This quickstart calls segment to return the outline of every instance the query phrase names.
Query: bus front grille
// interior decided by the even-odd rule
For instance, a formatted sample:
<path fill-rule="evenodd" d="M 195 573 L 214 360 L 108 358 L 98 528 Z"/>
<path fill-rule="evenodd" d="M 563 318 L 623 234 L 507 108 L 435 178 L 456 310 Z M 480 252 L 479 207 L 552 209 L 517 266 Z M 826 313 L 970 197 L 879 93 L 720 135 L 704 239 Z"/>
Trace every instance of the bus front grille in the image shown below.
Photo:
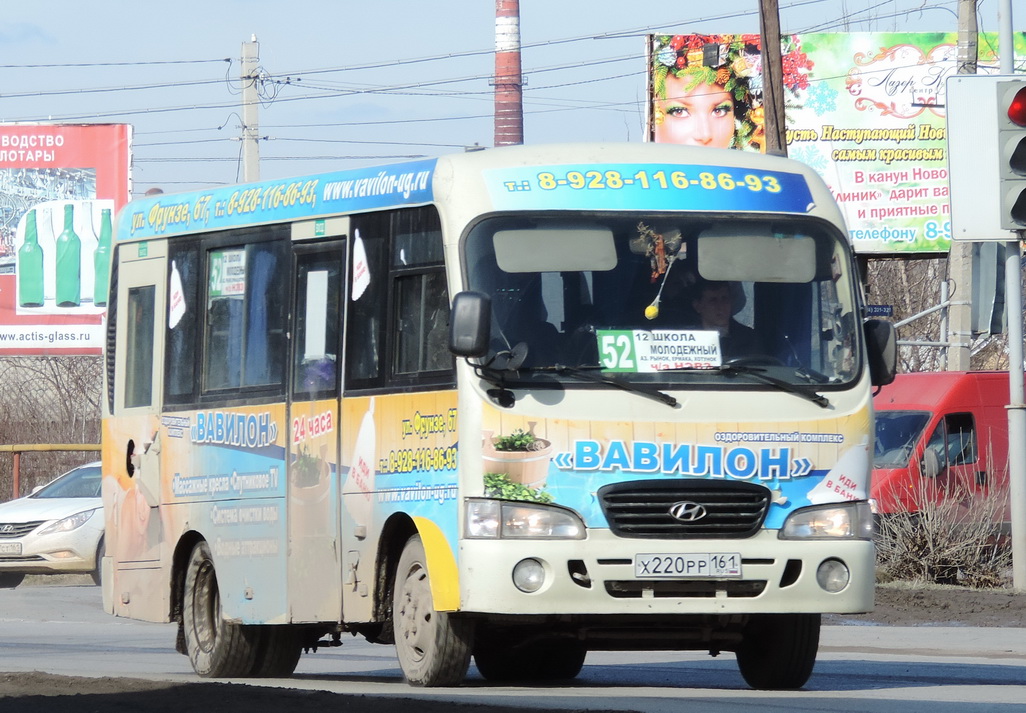
<path fill-rule="evenodd" d="M 612 532 L 619 537 L 680 539 L 697 538 L 745 538 L 754 535 L 762 526 L 770 501 L 770 490 L 763 486 L 745 482 L 712 482 L 705 480 L 676 479 L 672 480 L 650 480 L 620 483 L 604 486 L 598 492 L 599 501 Z"/>

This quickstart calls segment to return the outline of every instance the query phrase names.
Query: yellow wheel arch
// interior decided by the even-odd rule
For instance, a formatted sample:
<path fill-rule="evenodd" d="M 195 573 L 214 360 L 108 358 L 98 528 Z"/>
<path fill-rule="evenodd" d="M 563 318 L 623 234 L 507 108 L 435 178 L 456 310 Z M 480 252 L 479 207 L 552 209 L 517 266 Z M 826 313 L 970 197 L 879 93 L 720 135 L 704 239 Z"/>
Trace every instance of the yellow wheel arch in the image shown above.
<path fill-rule="evenodd" d="M 437 524 L 431 520 L 421 517 L 413 517 L 414 522 L 422 541 L 424 547 L 434 608 L 439 611 L 457 611 L 460 606 L 459 579 L 458 569 L 451 545 Z"/>

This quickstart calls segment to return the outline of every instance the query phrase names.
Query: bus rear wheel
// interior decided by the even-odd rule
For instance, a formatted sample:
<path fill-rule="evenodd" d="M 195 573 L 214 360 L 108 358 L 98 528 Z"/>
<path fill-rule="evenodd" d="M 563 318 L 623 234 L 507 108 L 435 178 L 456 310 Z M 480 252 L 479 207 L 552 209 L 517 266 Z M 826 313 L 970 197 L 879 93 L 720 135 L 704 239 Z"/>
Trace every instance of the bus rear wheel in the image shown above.
<path fill-rule="evenodd" d="M 217 579 L 209 548 L 206 542 L 200 542 L 192 550 L 185 575 L 183 605 L 183 620 L 186 649 L 195 672 L 202 677 L 243 677 L 251 675 L 255 665 L 259 641 L 259 630 L 226 621 L 222 615 Z"/>
<path fill-rule="evenodd" d="M 262 678 L 289 678 L 295 670 L 302 654 L 302 640 L 300 630 L 295 627 L 286 625 L 253 627 L 259 632 L 260 640 L 252 676 Z"/>
<path fill-rule="evenodd" d="M 774 614 L 753 616 L 745 628 L 743 642 L 736 652 L 737 661 L 741 675 L 752 688 L 767 690 L 784 690 L 801 688 L 808 680 L 812 672 L 818 651 L 821 620 L 821 614 Z"/>
<path fill-rule="evenodd" d="M 419 535 L 414 535 L 407 542 L 400 557 L 396 573 L 393 595 L 393 620 L 395 644 L 399 661 L 405 677 L 410 684 L 428 687 L 458 685 L 464 679 L 470 663 L 472 630 L 468 623 L 446 612 L 441 612 L 434 609 L 424 547 Z"/>

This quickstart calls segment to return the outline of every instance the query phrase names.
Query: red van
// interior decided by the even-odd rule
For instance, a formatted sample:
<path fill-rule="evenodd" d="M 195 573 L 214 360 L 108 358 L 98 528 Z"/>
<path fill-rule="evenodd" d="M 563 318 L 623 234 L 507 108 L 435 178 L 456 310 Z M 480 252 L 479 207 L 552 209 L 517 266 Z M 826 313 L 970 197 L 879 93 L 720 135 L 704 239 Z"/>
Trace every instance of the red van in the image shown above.
<path fill-rule="evenodd" d="M 1009 380 L 1007 372 L 948 372 L 901 374 L 875 396 L 876 424 L 871 496 L 876 502 L 877 512 L 883 514 L 920 510 L 923 502 L 954 498 L 966 505 L 976 496 L 993 493 L 1007 494 L 1008 484 L 1007 468 Z M 1003 508 L 1003 521 L 1009 522 L 1007 501 Z"/>

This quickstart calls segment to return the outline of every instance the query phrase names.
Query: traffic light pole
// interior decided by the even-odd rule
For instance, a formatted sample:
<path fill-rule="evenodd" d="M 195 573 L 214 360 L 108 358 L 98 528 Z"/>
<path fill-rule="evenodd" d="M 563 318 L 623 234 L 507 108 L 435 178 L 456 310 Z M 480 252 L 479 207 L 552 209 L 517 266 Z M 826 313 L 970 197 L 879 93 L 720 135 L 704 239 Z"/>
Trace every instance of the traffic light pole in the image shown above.
<path fill-rule="evenodd" d="M 1026 591 L 1026 405 L 1024 399 L 1023 342 L 1020 253 L 1019 240 L 1006 244 L 1005 283 L 1008 324 L 1009 388 L 1010 398 L 1007 415 L 1009 436 L 1008 445 L 1009 488 L 1013 565 L 1013 588 L 1017 591 Z"/>
<path fill-rule="evenodd" d="M 1013 589 L 1020 592 L 1026 591 L 1026 405 L 1024 401 L 1023 325 L 1021 251 L 1020 245 L 1025 231 L 1016 231 L 1016 240 L 1006 243 L 1005 294 L 1008 321 L 1009 389 L 1008 424 L 1009 438 L 1008 461 L 1013 570 Z M 1014 74 L 1014 52 L 1012 28 L 1011 0 L 1001 0 L 999 7 L 999 40 L 1000 74 L 1007 75 Z"/>

